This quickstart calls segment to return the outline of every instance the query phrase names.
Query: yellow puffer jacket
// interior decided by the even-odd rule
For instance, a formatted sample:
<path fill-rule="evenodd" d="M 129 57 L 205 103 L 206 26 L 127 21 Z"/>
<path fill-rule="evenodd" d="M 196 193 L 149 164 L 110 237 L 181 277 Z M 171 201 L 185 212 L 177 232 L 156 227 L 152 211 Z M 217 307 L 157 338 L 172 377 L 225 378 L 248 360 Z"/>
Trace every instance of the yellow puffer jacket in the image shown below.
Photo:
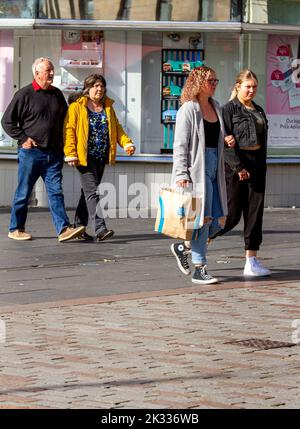
<path fill-rule="evenodd" d="M 82 96 L 70 105 L 64 122 L 64 147 L 65 161 L 79 161 L 79 165 L 83 166 L 87 166 L 87 161 L 89 126 L 87 106 L 88 99 L 86 96 Z M 106 116 L 107 116 L 109 133 L 109 151 L 108 164 L 114 164 L 116 157 L 117 143 L 125 149 L 133 144 L 130 138 L 126 134 L 119 122 L 112 106 L 115 101 L 107 97 L 106 98 L 104 104 Z"/>

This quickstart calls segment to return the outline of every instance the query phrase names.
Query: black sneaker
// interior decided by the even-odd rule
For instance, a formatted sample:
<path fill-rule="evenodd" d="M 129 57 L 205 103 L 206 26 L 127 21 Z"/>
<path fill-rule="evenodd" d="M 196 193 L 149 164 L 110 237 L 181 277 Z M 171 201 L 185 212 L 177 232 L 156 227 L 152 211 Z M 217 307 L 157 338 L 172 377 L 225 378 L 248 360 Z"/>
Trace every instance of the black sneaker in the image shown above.
<path fill-rule="evenodd" d="M 88 233 L 84 232 L 84 233 L 76 238 L 76 240 L 83 241 L 92 241 L 94 240 L 93 236 L 89 235 Z"/>
<path fill-rule="evenodd" d="M 190 249 L 186 248 L 183 242 L 180 243 L 175 243 L 171 245 L 171 250 L 176 259 L 179 268 L 183 274 L 188 275 L 192 272 L 191 271 L 188 262 L 188 254 L 190 253 Z"/>
<path fill-rule="evenodd" d="M 96 241 L 103 241 L 113 236 L 114 235 L 114 231 L 112 230 L 105 230 L 101 232 L 102 233 L 97 234 Z"/>
<path fill-rule="evenodd" d="M 218 279 L 213 277 L 207 273 L 206 268 L 208 267 L 205 265 L 203 266 L 196 266 L 192 277 L 192 281 L 193 283 L 204 284 L 213 284 L 218 282 Z"/>

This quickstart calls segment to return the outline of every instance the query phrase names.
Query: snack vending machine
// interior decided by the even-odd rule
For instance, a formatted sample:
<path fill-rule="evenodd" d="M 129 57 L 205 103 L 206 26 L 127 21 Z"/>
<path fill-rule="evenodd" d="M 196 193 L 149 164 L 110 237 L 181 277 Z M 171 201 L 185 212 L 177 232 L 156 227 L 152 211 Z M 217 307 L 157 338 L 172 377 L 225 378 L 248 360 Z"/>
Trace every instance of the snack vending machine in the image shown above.
<path fill-rule="evenodd" d="M 176 118 L 177 112 L 180 106 L 180 100 L 181 92 L 187 77 L 192 69 L 204 65 L 204 49 L 162 49 L 161 62 L 161 122 L 164 126 L 163 148 L 161 148 L 161 154 L 173 154 L 173 141 Z"/>

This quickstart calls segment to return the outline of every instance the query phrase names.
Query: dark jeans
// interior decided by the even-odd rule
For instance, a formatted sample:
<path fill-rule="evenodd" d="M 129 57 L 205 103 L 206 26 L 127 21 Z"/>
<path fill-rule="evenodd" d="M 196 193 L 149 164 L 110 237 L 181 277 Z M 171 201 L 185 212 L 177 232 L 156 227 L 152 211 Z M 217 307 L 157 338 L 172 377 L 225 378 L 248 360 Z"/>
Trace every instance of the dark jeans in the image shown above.
<path fill-rule="evenodd" d="M 96 235 L 106 230 L 106 225 L 101 213 L 99 202 L 100 198 L 97 189 L 101 182 L 103 175 L 105 166 L 105 162 L 96 159 L 92 157 L 88 157 L 88 163 L 86 167 L 81 166 L 77 167 L 80 177 L 81 185 L 82 189 L 80 198 L 76 209 L 74 222 L 76 226 L 87 226 L 89 217 L 92 221 L 94 229 Z"/>
<path fill-rule="evenodd" d="M 250 172 L 250 179 L 241 181 L 240 182 L 238 174 L 233 172 L 227 164 L 225 164 L 227 193 L 228 197 L 228 213 L 225 228 L 215 235 L 213 238 L 222 235 L 231 230 L 239 223 L 242 215 L 244 220 L 244 234 L 245 250 L 258 250 L 262 241 L 262 229 L 264 205 L 266 170 L 266 163 L 265 154 L 260 150 L 256 151 L 244 151 L 242 154 L 244 167 Z"/>
<path fill-rule="evenodd" d="M 38 148 L 25 149 L 20 148 L 18 152 L 18 182 L 12 205 L 11 218 L 9 229 L 11 231 L 18 229 L 25 229 L 25 225 L 27 217 L 28 207 L 28 201 L 34 186 L 39 177 L 43 179 L 47 192 L 50 209 L 57 236 L 70 224 L 65 208 L 62 186 L 63 151 L 58 152 L 44 151 Z"/>

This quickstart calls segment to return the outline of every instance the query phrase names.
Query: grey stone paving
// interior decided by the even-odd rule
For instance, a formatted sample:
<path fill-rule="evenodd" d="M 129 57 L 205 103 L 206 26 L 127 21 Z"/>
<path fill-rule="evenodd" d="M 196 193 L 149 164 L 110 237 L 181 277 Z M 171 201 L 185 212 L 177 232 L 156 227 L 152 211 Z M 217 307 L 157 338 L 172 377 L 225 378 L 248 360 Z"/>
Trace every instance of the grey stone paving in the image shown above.
<path fill-rule="evenodd" d="M 9 213 L 0 213 L 1 228 L 0 239 L 0 355 L 0 408 L 158 408 L 162 409 L 191 408 L 300 408 L 299 361 L 300 320 L 292 327 L 293 321 L 300 319 L 299 283 L 299 210 L 267 210 L 265 217 L 265 236 L 261 254 L 265 264 L 272 270 L 272 277 L 255 281 L 244 281 L 241 275 L 243 265 L 240 229 L 214 243 L 209 250 L 209 264 L 212 272 L 220 277 L 222 284 L 207 286 L 195 286 L 179 272 L 169 250 L 170 241 L 152 233 L 153 220 L 111 220 L 110 225 L 119 232 L 111 242 L 86 244 L 72 242 L 60 245 L 52 235 L 53 230 L 48 213 L 35 211 L 29 215 L 28 229 L 35 233 L 36 239 L 29 243 L 16 243 L 5 237 Z M 264 350 L 228 343 L 233 340 L 244 340 L 250 338 L 287 342 L 293 346 Z"/>

